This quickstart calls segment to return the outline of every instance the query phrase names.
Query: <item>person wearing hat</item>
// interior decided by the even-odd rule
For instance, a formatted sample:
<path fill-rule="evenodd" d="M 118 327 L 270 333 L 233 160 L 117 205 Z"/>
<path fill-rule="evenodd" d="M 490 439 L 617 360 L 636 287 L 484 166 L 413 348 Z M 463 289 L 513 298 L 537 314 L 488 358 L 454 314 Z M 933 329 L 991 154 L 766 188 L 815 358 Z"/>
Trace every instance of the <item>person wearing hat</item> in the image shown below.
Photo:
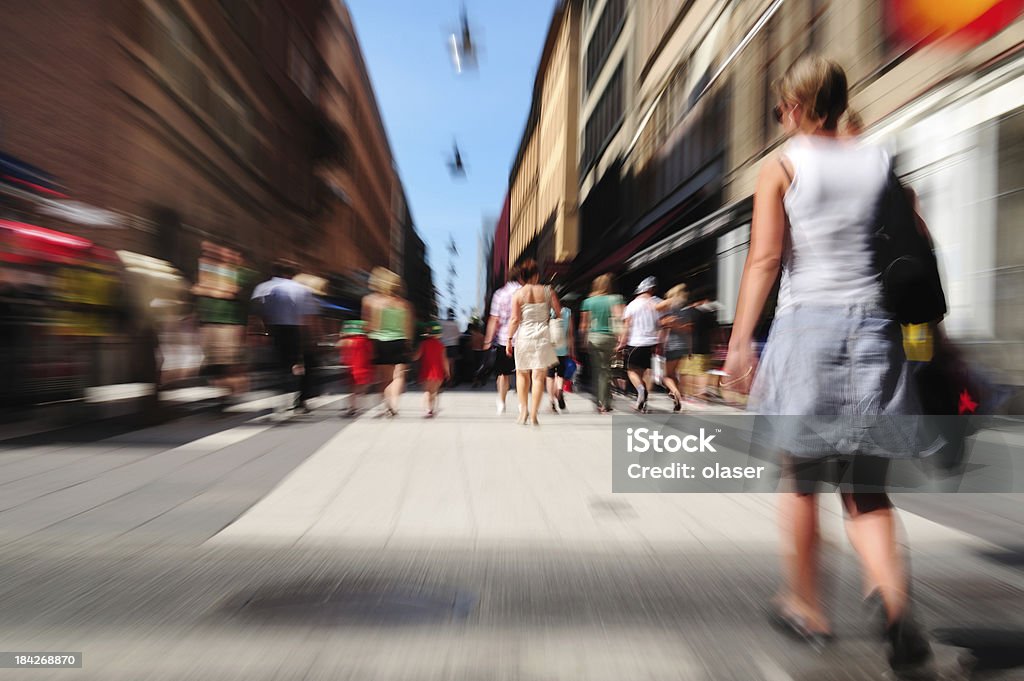
<path fill-rule="evenodd" d="M 396 416 L 398 412 L 398 403 L 404 388 L 406 366 L 410 359 L 414 325 L 414 314 L 410 303 L 400 295 L 402 283 L 398 275 L 382 266 L 373 268 L 368 282 L 371 293 L 364 297 L 362 307 L 362 317 L 367 323 L 367 335 L 372 342 L 374 353 L 373 363 L 378 367 L 378 382 L 385 386 L 383 390 L 385 415 Z"/>
<path fill-rule="evenodd" d="M 424 387 L 424 400 L 425 418 L 433 418 L 436 413 L 438 393 L 443 382 L 451 377 L 450 365 L 447 360 L 445 347 L 441 339 L 443 331 L 441 324 L 435 321 L 425 325 L 423 336 L 415 357 L 419 364 L 419 381 Z"/>
<path fill-rule="evenodd" d="M 638 393 L 634 409 L 639 412 L 645 412 L 651 385 L 650 370 L 655 349 L 659 342 L 661 314 L 658 307 L 662 300 L 654 295 L 658 285 L 655 277 L 649 276 L 644 279 L 635 290 L 636 296 L 626 307 L 624 313 L 624 330 L 620 338 L 617 349 L 624 351 L 628 378 Z"/>
<path fill-rule="evenodd" d="M 348 367 L 351 384 L 351 391 L 348 398 L 347 406 L 343 411 L 341 415 L 351 417 L 358 415 L 360 397 L 373 382 L 374 378 L 373 355 L 372 345 L 366 334 L 366 323 L 361 320 L 348 320 L 343 324 L 342 337 L 338 343 L 342 365 Z"/>

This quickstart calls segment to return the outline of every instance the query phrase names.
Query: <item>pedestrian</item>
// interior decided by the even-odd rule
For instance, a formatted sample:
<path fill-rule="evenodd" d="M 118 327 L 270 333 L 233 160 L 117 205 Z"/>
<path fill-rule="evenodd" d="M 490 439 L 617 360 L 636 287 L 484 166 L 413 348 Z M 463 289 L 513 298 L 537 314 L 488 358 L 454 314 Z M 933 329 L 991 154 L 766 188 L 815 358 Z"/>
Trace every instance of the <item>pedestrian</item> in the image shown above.
<path fill-rule="evenodd" d="M 682 362 L 682 372 L 684 376 L 684 393 L 689 401 L 705 398 L 709 386 L 708 379 L 712 358 L 712 339 L 717 324 L 719 304 L 711 299 L 704 289 L 698 289 L 694 300 L 688 309 L 688 315 L 691 326 L 691 338 L 690 355 Z"/>
<path fill-rule="evenodd" d="M 390 417 L 397 416 L 400 398 L 404 390 L 406 368 L 410 360 L 414 321 L 414 315 L 410 304 L 400 295 L 401 281 L 397 274 L 383 267 L 374 267 L 368 283 L 371 291 L 362 301 L 362 317 L 367 323 L 367 335 L 372 342 L 378 382 L 383 386 L 384 414 Z"/>
<path fill-rule="evenodd" d="M 341 414 L 348 417 L 358 416 L 360 405 L 360 398 L 374 382 L 375 369 L 373 363 L 373 350 L 371 342 L 366 334 L 366 322 L 361 320 L 349 320 L 343 324 L 342 337 L 339 341 L 340 358 L 342 365 L 348 367 L 350 379 L 350 392 L 346 407 Z"/>
<path fill-rule="evenodd" d="M 529 259 L 520 265 L 520 276 L 524 284 L 514 294 L 512 300 L 512 315 L 509 330 L 509 345 L 505 351 L 511 356 L 514 352 L 517 377 L 517 391 L 520 413 L 517 423 L 526 425 L 528 411 L 530 424 L 539 426 L 538 413 L 544 392 L 547 369 L 558 361 L 551 338 L 551 311 L 560 319 L 562 307 L 553 289 L 539 284 L 539 271 L 536 263 Z"/>
<path fill-rule="evenodd" d="M 444 347 L 448 366 L 448 380 L 451 385 L 458 384 L 458 362 L 461 352 L 461 336 L 458 324 L 455 318 L 455 308 L 448 307 L 446 319 L 440 321 L 441 333 L 441 341 Z"/>
<path fill-rule="evenodd" d="M 424 414 L 426 418 L 432 418 L 436 415 L 439 390 L 441 386 L 446 380 L 451 378 L 451 365 L 446 354 L 446 349 L 443 343 L 443 326 L 437 322 L 432 322 L 427 326 L 416 353 L 416 358 L 419 363 L 419 381 L 424 390 Z"/>
<path fill-rule="evenodd" d="M 680 412 L 682 405 L 682 397 L 679 384 L 679 376 L 681 365 L 691 353 L 691 339 L 693 328 L 693 316 L 688 304 L 688 291 L 685 284 L 678 284 L 669 290 L 666 298 L 658 307 L 662 314 L 661 323 L 663 330 L 663 342 L 665 361 L 665 375 L 663 381 L 674 402 L 673 412 Z"/>
<path fill-rule="evenodd" d="M 888 183 L 892 162 L 880 147 L 857 144 L 837 134 L 839 120 L 847 105 L 847 78 L 839 64 L 810 54 L 796 61 L 774 87 L 780 99 L 774 113 L 790 137 L 779 155 L 763 163 L 755 195 L 750 248 L 744 268 L 731 338 L 722 386 L 746 383 L 753 373 L 753 333 L 781 269 L 776 315 L 751 388 L 750 407 L 765 415 L 845 415 L 853 418 L 903 415 L 917 411 L 901 343 L 900 326 L 886 310 L 869 240 L 876 227 L 876 207 Z M 862 443 L 854 454 L 835 454 L 841 443 L 850 441 L 849 429 L 834 428 L 815 434 L 814 447 L 790 437 L 777 443 L 783 451 L 786 493 L 780 497 L 784 540 L 794 551 L 785 564 L 786 584 L 772 608 L 776 621 L 808 641 L 828 641 L 832 630 L 820 599 L 816 489 L 830 464 L 854 470 L 872 469 L 883 485 L 888 457 L 914 455 L 911 435 L 904 449 L 897 445 L 904 434 L 894 431 L 885 451 Z M 890 665 L 898 676 L 930 674 L 931 648 L 911 610 L 909 580 L 897 542 L 897 516 L 887 493 L 860 489 L 840 492 L 850 541 L 883 606 Z"/>
<path fill-rule="evenodd" d="M 605 273 L 597 277 L 593 283 L 590 295 L 581 305 L 580 334 L 586 341 L 589 353 L 589 365 L 593 371 L 596 402 L 598 412 L 604 414 L 611 413 L 611 367 L 622 325 L 623 309 L 623 298 L 612 291 L 613 275 Z"/>
<path fill-rule="evenodd" d="M 251 297 L 257 307 L 265 329 L 271 338 L 277 367 L 281 378 L 280 385 L 285 393 L 295 392 L 294 410 L 308 414 L 307 399 L 310 393 L 310 377 L 304 367 L 304 357 L 307 348 L 313 343 L 313 331 L 317 318 L 318 307 L 312 292 L 309 288 L 293 280 L 298 268 L 294 262 L 281 259 L 272 264 L 272 278 L 256 286 Z"/>
<path fill-rule="evenodd" d="M 468 328 L 469 338 L 469 346 L 471 359 L 471 369 L 473 377 L 472 387 L 476 388 L 483 385 L 485 366 L 486 368 L 484 345 L 484 334 L 480 320 L 475 317 L 470 323 Z"/>
<path fill-rule="evenodd" d="M 637 394 L 634 410 L 643 413 L 647 411 L 648 398 L 651 387 L 651 374 L 652 359 L 659 340 L 661 314 L 657 307 L 663 300 L 654 295 L 657 285 L 656 277 L 650 276 L 644 279 L 636 289 L 636 297 L 626 307 L 624 313 L 625 328 L 616 350 L 624 350 L 627 375 Z"/>
<path fill-rule="evenodd" d="M 506 284 L 495 292 L 492 297 L 484 345 L 485 351 L 494 348 L 494 369 L 497 375 L 496 384 L 497 388 L 496 409 L 498 415 L 505 413 L 505 404 L 510 385 L 510 378 L 516 371 L 515 360 L 512 353 L 507 351 L 509 339 L 509 329 L 512 313 L 512 296 L 522 285 L 521 274 L 518 266 L 512 266 L 508 271 Z"/>
<path fill-rule="evenodd" d="M 564 343 L 554 348 L 558 361 L 548 369 L 546 382 L 551 403 L 552 413 L 559 413 L 559 409 L 566 411 L 566 404 L 564 398 L 564 384 L 570 359 L 575 357 L 576 351 L 571 310 L 563 305 L 559 318 L 562 328 Z"/>

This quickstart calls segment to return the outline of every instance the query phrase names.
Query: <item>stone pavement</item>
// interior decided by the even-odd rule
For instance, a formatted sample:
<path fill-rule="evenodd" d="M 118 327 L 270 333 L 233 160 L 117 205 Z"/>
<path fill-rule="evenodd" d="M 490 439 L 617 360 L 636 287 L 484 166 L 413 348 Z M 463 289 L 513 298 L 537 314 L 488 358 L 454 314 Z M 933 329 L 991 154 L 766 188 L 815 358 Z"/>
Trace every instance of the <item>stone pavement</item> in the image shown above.
<path fill-rule="evenodd" d="M 406 395 L 399 418 L 338 419 L 337 403 L 325 402 L 311 420 L 260 417 L 180 442 L 171 426 L 73 447 L 0 453 L 0 471 L 22 470 L 22 483 L 0 487 L 17 516 L 0 511 L 0 538 L 7 538 L 0 566 L 0 639 L 8 650 L 82 651 L 86 660 L 83 670 L 0 671 L 0 679 L 174 680 L 508 680 L 859 681 L 885 678 L 885 663 L 868 614 L 859 605 L 860 580 L 833 499 L 825 499 L 827 590 L 840 640 L 821 654 L 793 643 L 767 626 L 760 610 L 780 581 L 773 495 L 612 495 L 609 418 L 594 414 L 585 399 L 571 395 L 567 414 L 542 413 L 540 428 L 516 426 L 513 413 L 495 416 L 491 391 L 445 393 L 437 419 L 419 417 L 419 394 Z M 998 626 L 1024 641 L 1024 584 L 1019 571 L 987 558 L 1000 550 L 973 535 L 904 513 L 920 614 L 930 627 Z M 938 646 L 943 680 L 961 679 L 955 647 Z M 991 679 L 1020 679 L 1012 669 Z"/>

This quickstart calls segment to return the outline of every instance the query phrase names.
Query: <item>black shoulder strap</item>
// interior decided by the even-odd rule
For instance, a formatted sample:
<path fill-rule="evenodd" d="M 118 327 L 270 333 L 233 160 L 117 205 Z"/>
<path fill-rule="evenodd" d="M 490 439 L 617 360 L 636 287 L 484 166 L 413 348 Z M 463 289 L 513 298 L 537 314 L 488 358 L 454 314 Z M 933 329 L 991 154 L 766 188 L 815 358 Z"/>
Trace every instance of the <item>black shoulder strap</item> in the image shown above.
<path fill-rule="evenodd" d="M 785 174 L 789 183 L 792 183 L 793 179 L 792 175 L 789 170 L 789 169 L 786 165 L 782 156 L 779 156 L 777 159 Z"/>

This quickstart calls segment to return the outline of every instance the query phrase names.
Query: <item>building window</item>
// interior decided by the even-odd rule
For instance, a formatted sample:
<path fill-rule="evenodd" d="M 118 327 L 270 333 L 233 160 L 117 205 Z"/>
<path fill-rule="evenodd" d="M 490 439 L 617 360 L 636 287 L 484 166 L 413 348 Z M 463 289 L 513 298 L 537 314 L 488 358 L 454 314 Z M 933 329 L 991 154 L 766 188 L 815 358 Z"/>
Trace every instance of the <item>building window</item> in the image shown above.
<path fill-rule="evenodd" d="M 218 0 L 220 6 L 234 29 L 243 39 L 250 48 L 254 50 L 259 47 L 262 24 L 261 20 L 262 14 L 262 2 L 258 0 Z"/>
<path fill-rule="evenodd" d="M 315 101 L 317 91 L 316 72 L 313 66 L 314 62 L 313 49 L 308 38 L 293 21 L 289 44 L 287 69 L 289 77 L 310 101 Z"/>
<path fill-rule="evenodd" d="M 586 90 L 589 92 L 609 55 L 611 49 L 625 22 L 625 0 L 608 0 L 588 44 L 585 61 Z"/>
<path fill-rule="evenodd" d="M 599 154 L 608 144 L 613 134 L 618 128 L 622 121 L 624 110 L 623 64 L 620 63 L 608 83 L 597 104 L 594 108 L 587 122 L 585 129 L 583 155 L 581 167 L 585 174 L 597 158 Z"/>

